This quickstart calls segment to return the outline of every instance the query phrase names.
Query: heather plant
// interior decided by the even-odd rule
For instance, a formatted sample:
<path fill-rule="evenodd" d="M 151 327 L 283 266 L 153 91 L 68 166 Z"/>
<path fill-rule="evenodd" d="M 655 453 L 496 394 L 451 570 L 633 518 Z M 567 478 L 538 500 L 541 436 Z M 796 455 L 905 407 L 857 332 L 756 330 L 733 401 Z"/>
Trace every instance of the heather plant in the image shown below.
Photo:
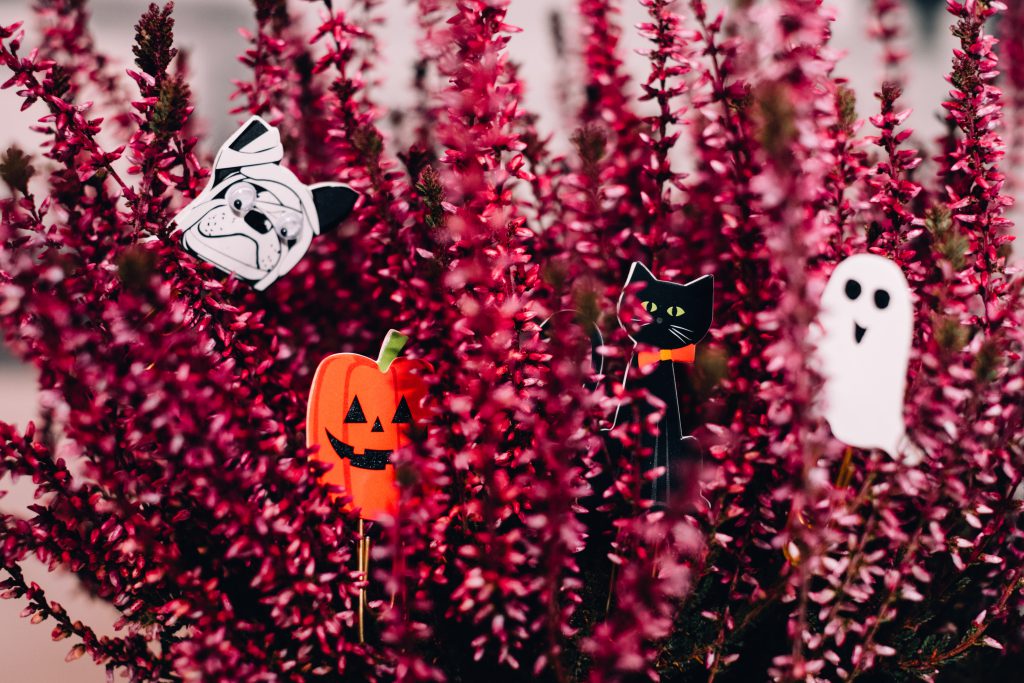
<path fill-rule="evenodd" d="M 0 323 L 11 351 L 39 372 L 39 420 L 22 431 L 0 422 L 0 487 L 22 479 L 36 489 L 32 506 L 0 515 L 0 591 L 24 605 L 25 629 L 45 621 L 70 652 L 135 681 L 289 681 L 976 680 L 970 673 L 1020 668 L 1023 553 L 1019 497 L 1024 468 L 1024 366 L 1020 275 L 1011 261 L 1009 164 L 1022 158 L 1024 9 L 994 0 L 947 1 L 948 22 L 959 45 L 949 58 L 944 137 L 929 146 L 905 126 L 902 2 L 874 0 L 868 32 L 884 54 L 875 101 L 859 101 L 835 71 L 831 11 L 818 0 L 743 1 L 714 14 L 703 0 L 641 0 L 648 71 L 633 75 L 624 67 L 620 0 L 579 0 L 579 58 L 567 50 L 563 22 L 553 22 L 572 129 L 546 133 L 521 103 L 525 85 L 509 55 L 508 0 L 417 0 L 419 55 L 411 80 L 418 104 L 404 113 L 383 111 L 370 96 L 386 44 L 378 1 L 258 2 L 233 100 L 239 119 L 258 114 L 281 129 L 287 164 L 304 181 L 343 181 L 363 194 L 346 226 L 316 239 L 302 263 L 263 293 L 185 254 L 170 227 L 173 215 L 204 187 L 217 141 L 198 136 L 187 56 L 176 47 L 173 4 L 148 6 L 137 23 L 133 66 L 123 74 L 92 40 L 85 0 L 36 2 L 33 38 L 20 23 L 0 29 L 4 82 L 37 117 L 33 134 L 0 158 Z M 842 258 L 865 251 L 886 256 L 903 268 L 914 294 L 916 326 L 907 391 L 908 436 L 922 460 L 915 466 L 837 442 L 822 419 L 810 333 L 824 281 Z M 316 364 L 332 352 L 374 353 L 390 327 L 412 338 L 404 353 L 431 362 L 429 422 L 395 458 L 400 502 L 395 518 L 368 526 L 373 549 L 369 578 L 357 571 L 358 518 L 317 479 L 323 468 L 304 444 L 306 402 Z M 704 458 L 683 470 L 682 494 L 663 510 L 642 499 L 646 420 L 626 420 L 605 432 L 616 405 L 637 415 L 646 396 L 621 384 L 632 344 L 615 322 L 615 302 L 633 260 L 671 281 L 716 276 L 714 324 L 679 392 L 686 426 L 703 444 Z M 76 577 L 85 591 L 120 612 L 111 637 L 71 615 L 22 570 L 28 557 Z M 540 332 L 544 320 L 564 309 L 604 333 L 604 376 L 594 380 L 569 334 Z M 364 641 L 358 637 L 359 593 L 369 595 Z M 311 36 L 295 17 L 319 17 Z"/>

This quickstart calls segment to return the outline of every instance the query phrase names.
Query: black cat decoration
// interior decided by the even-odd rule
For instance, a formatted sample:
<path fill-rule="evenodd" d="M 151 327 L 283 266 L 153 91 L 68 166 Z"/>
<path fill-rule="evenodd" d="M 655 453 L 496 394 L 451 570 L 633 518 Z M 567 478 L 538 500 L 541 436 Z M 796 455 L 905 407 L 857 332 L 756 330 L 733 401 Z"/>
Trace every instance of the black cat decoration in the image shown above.
<path fill-rule="evenodd" d="M 711 327 L 713 310 L 713 276 L 706 275 L 684 284 L 659 280 L 642 263 L 634 262 L 631 268 L 617 307 L 618 321 L 634 342 L 635 348 L 622 385 L 628 389 L 642 388 L 665 404 L 665 408 L 655 435 L 645 431 L 643 444 L 653 453 L 642 464 L 643 472 L 658 467 L 664 468 L 662 474 L 644 483 L 644 497 L 659 505 L 668 504 L 673 488 L 673 470 L 683 456 L 700 452 L 695 438 L 684 433 L 679 397 L 678 363 L 695 363 L 697 345 L 706 335 Z M 654 407 L 645 402 L 639 402 L 640 420 L 654 412 Z M 621 405 L 616 411 L 613 427 L 625 418 Z"/>

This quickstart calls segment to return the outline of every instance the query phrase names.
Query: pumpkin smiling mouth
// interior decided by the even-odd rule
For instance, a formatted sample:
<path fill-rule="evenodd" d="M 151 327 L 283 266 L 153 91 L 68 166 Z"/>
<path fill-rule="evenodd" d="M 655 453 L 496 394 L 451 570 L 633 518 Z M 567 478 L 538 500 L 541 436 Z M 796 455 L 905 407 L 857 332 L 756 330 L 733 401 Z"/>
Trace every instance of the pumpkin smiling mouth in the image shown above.
<path fill-rule="evenodd" d="M 343 460 L 348 459 L 353 467 L 360 469 L 381 471 L 385 469 L 387 465 L 391 463 L 392 450 L 380 450 L 366 449 L 363 454 L 356 454 L 354 448 L 335 437 L 325 428 L 329 442 L 339 458 Z"/>

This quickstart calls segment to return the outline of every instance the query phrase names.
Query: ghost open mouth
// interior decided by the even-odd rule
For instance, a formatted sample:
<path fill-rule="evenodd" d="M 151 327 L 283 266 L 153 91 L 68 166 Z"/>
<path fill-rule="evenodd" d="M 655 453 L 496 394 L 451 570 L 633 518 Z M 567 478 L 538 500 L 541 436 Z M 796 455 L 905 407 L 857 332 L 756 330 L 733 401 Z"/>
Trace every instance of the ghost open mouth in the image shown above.
<path fill-rule="evenodd" d="M 378 450 L 366 449 L 363 454 L 356 454 L 353 447 L 334 437 L 329 430 L 325 430 L 329 441 L 336 454 L 343 460 L 348 459 L 355 468 L 369 470 L 384 470 L 387 465 L 391 463 L 392 450 Z"/>
<path fill-rule="evenodd" d="M 854 325 L 854 335 L 855 341 L 858 345 L 862 340 L 868 330 L 856 323 Z"/>

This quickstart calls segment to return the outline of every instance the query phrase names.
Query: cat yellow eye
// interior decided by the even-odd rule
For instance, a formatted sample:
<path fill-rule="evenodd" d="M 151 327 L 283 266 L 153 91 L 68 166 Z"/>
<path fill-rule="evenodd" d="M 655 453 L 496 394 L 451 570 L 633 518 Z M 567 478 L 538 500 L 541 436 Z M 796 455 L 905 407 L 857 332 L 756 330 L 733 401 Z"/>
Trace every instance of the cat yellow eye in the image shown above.
<path fill-rule="evenodd" d="M 678 306 L 672 306 L 668 308 L 668 314 L 673 317 L 679 317 L 685 314 L 685 310 Z"/>
<path fill-rule="evenodd" d="M 647 301 L 643 301 L 641 304 L 644 310 L 650 313 L 654 313 L 658 310 L 658 306 L 655 302 Z"/>

